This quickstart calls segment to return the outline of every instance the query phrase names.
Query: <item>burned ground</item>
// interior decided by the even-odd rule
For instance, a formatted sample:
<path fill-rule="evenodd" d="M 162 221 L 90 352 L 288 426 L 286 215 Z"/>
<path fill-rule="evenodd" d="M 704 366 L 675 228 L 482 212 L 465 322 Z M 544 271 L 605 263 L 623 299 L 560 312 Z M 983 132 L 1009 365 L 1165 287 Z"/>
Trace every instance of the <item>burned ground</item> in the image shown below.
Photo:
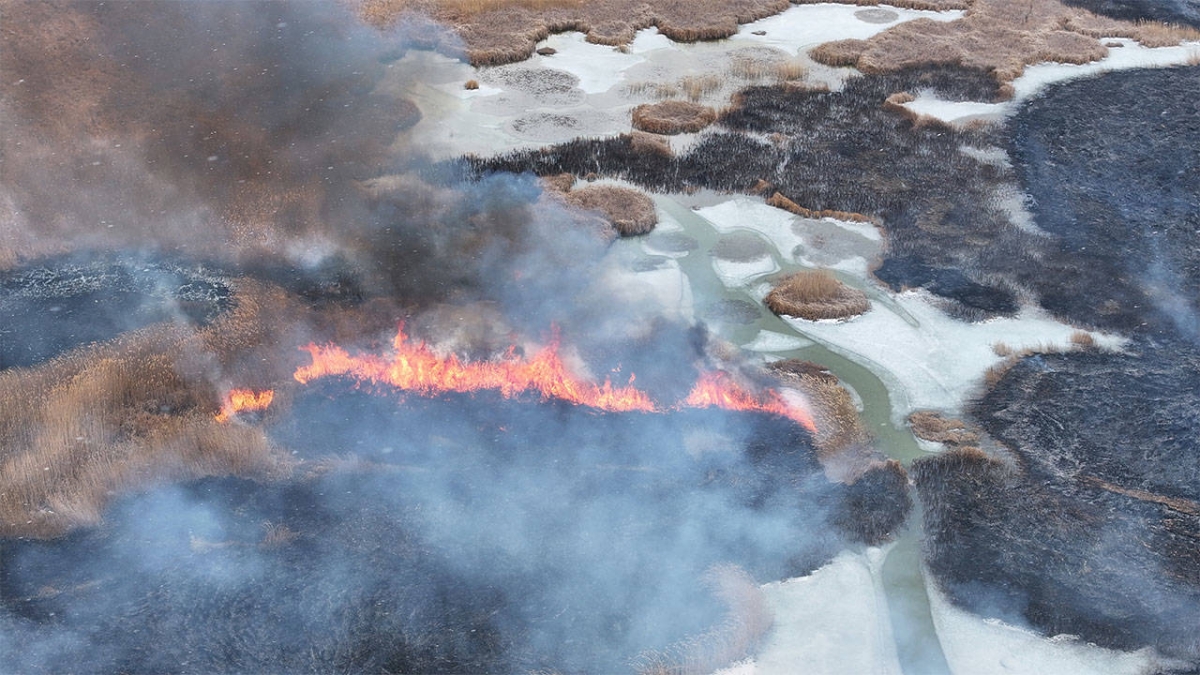
<path fill-rule="evenodd" d="M 1068 6 L 1081 8 L 1111 18 L 1127 21 L 1158 21 L 1171 24 L 1178 23 L 1200 28 L 1200 4 L 1194 0 L 1061 0 Z"/>
<path fill-rule="evenodd" d="M 6 636 L 21 636 L 29 649 L 4 649 L 7 670 L 117 670 L 128 672 L 307 670 L 350 672 L 621 671 L 643 650 L 664 648 L 716 625 L 724 609 L 699 583 L 712 564 L 737 563 L 760 582 L 810 571 L 835 555 L 854 535 L 829 529 L 829 522 L 903 521 L 905 481 L 862 479 L 891 498 L 870 498 L 824 479 L 805 432 L 790 421 L 765 415 L 699 410 L 668 414 L 597 414 L 582 407 L 479 395 L 427 399 L 368 394 L 331 381 L 298 398 L 290 414 L 269 424 L 271 435 L 307 459 L 295 480 L 267 485 L 234 479 L 207 479 L 126 497 L 109 510 L 104 524 L 55 542 L 5 541 L 0 582 Z M 858 517 L 841 511 L 848 507 L 882 512 Z"/>
<path fill-rule="evenodd" d="M 879 218 L 888 236 L 887 251 L 874 275 L 893 288 L 922 287 L 953 302 L 950 308 L 968 320 L 1016 312 L 1020 295 L 1031 296 L 1058 317 L 1081 324 L 1129 331 L 1150 317 L 1153 325 L 1194 318 L 1179 302 L 1197 287 L 1187 278 L 1197 267 L 1191 242 L 1196 227 L 1198 158 L 1193 143 L 1200 68 L 1120 73 L 1064 85 L 1028 104 L 1003 128 L 959 129 L 916 123 L 883 104 L 892 93 L 930 90 L 945 98 L 987 100 L 997 95 L 995 81 L 981 72 L 944 68 L 853 78 L 841 92 L 815 92 L 781 86 L 748 88 L 720 119 L 721 130 L 703 137 L 689 153 L 674 158 L 637 151 L 628 138 L 574 141 L 551 148 L 471 161 L 477 172 L 530 171 L 540 175 L 595 173 L 623 178 L 657 190 L 683 191 L 698 188 L 760 193 L 764 184 L 805 209 L 845 211 Z M 1039 226 L 1054 236 L 1046 237 L 1017 228 L 1000 203 L 1003 192 L 1024 188 Z M 1017 166 L 980 160 L 962 148 L 1006 148 Z M 1154 129 L 1154 134 L 1129 134 L 1129 128 Z M 1149 304 L 1157 304 L 1163 312 L 1144 312 Z M 1132 226 L 1139 236 L 1126 236 Z"/>
<path fill-rule="evenodd" d="M 1015 465 L 1002 465 L 966 449 L 915 464 L 913 471 L 926 514 L 928 561 L 938 581 L 954 600 L 975 611 L 1027 622 L 1048 633 L 1066 632 L 1114 648 L 1150 646 L 1197 664 L 1200 652 L 1194 628 L 1200 621 L 1200 372 L 1195 300 L 1200 283 L 1197 249 L 1198 211 L 1195 94 L 1200 88 L 1200 68 L 1179 69 L 1116 73 L 1057 86 L 1024 106 L 1012 123 L 1011 150 L 1039 227 L 1051 234 L 1053 257 L 1043 268 L 1076 275 L 1075 284 L 1040 282 L 1043 305 L 1080 323 L 1122 330 L 1132 339 L 1119 353 L 1094 349 L 1023 357 L 974 404 L 972 414 L 985 431 L 1015 453 Z"/>
<path fill-rule="evenodd" d="M 222 276 L 202 269 L 188 269 L 163 263 L 77 255 L 63 258 L 39 260 L 36 265 L 0 274 L 0 369 L 33 365 L 80 345 L 109 340 L 124 332 L 163 321 L 182 321 L 204 326 L 230 305 L 230 290 Z"/>
<path fill-rule="evenodd" d="M 1017 298 L 1010 286 L 993 283 L 999 260 L 1025 259 L 1031 246 L 1028 235 L 1011 226 L 1001 210 L 992 206 L 993 189 L 1012 178 L 1001 168 L 980 162 L 960 152 L 960 146 L 989 147 L 1001 139 L 995 132 L 915 125 L 900 114 L 884 109 L 883 101 L 895 92 L 932 90 L 949 99 L 993 99 L 997 94 L 997 83 L 984 73 L 957 69 L 924 69 L 893 75 L 852 78 L 841 92 L 810 91 L 788 86 L 751 87 L 739 94 L 735 106 L 720 118 L 721 131 L 704 136 L 693 150 L 676 158 L 636 150 L 629 139 L 579 140 L 546 149 L 472 161 L 477 171 L 531 171 L 539 175 L 596 173 L 626 179 L 652 189 L 680 191 L 699 188 L 746 192 L 765 183 L 805 209 L 853 212 L 882 219 L 889 236 L 889 253 L 876 275 L 895 288 L 923 286 L 956 302 L 968 316 L 1014 313 Z"/>
<path fill-rule="evenodd" d="M 1050 271 L 1048 279 L 1028 279 L 1039 290 L 1044 307 L 1075 322 L 1135 333 L 1173 334 L 1179 329 L 1191 340 L 1200 335 L 1193 300 L 1200 295 L 1200 155 L 1195 139 L 1200 135 L 1200 67 L 1185 67 L 1159 70 L 1114 72 L 1100 77 L 1062 84 L 1025 105 L 1010 123 L 1009 148 L 1038 226 L 1055 236 L 1043 268 L 1024 270 L 1031 277 Z"/>
<path fill-rule="evenodd" d="M 1200 656 L 1194 628 L 1200 619 L 1200 568 L 1195 553 L 1200 530 L 1200 518 L 1097 487 L 1083 481 L 1031 475 L 995 462 L 976 452 L 957 450 L 915 464 L 912 472 L 925 509 L 925 556 L 938 584 L 955 603 L 986 616 L 1035 627 L 1049 635 L 1066 633 L 1109 648 L 1137 649 L 1151 644 L 1170 656 L 1196 661 Z"/>

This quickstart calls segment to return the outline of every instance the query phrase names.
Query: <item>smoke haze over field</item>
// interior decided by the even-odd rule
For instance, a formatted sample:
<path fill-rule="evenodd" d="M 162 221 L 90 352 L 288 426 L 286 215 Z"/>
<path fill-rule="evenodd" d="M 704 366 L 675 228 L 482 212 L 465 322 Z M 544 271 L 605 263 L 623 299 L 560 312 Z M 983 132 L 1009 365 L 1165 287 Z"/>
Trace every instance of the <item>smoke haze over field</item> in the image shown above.
<path fill-rule="evenodd" d="M 128 475 L 161 476 L 154 467 L 193 459 L 184 450 L 224 439 L 200 399 L 227 391 L 237 373 L 271 374 L 299 357 L 296 349 L 327 311 L 355 346 L 387 338 L 375 318 L 409 316 L 426 337 L 487 356 L 560 326 L 563 341 L 598 379 L 619 368 L 660 400 L 678 401 L 694 383 L 706 350 L 704 328 L 683 324 L 623 282 L 620 261 L 581 216 L 546 198 L 533 178 L 502 174 L 466 182 L 452 165 L 431 166 L 404 132 L 421 114 L 402 92 L 419 73 L 400 73 L 399 57 L 425 27 L 378 34 L 329 3 L 20 3 L 5 6 L 0 61 L 0 288 L 24 290 L 3 297 L 4 320 L 31 346 L 0 363 L 6 383 L 28 383 L 47 370 L 45 359 L 90 340 L 103 343 L 71 354 L 64 372 L 89 372 L 89 360 L 117 364 L 125 344 L 105 340 L 158 321 L 204 337 L 179 343 L 180 361 L 159 366 L 168 373 L 194 367 L 179 409 L 148 396 L 136 369 L 94 397 L 58 382 L 30 394 L 78 402 L 64 421 L 0 419 L 4 477 L 47 456 L 74 472 L 73 458 L 146 447 L 161 453 Z M 824 479 L 806 431 L 784 418 L 719 410 L 617 415 L 530 399 L 454 396 L 433 400 L 367 395 L 337 381 L 307 390 L 281 380 L 281 392 L 263 418 L 233 422 L 276 459 L 284 480 L 210 478 L 178 484 L 123 482 L 100 527 L 80 529 L 57 541 L 7 541 L 0 555 L 0 669 L 22 671 L 104 670 L 129 672 L 315 670 L 449 672 L 546 668 L 606 672 L 720 625 L 695 644 L 663 657 L 747 651 L 770 618 L 746 616 L 758 589 L 737 572 L 722 576 L 721 595 L 744 613 L 722 625 L 724 608 L 702 584 L 709 566 L 734 562 L 761 581 L 813 568 L 854 538 L 844 511 L 872 503 Z M 55 493 L 21 508 L 66 519 L 89 506 Z"/>

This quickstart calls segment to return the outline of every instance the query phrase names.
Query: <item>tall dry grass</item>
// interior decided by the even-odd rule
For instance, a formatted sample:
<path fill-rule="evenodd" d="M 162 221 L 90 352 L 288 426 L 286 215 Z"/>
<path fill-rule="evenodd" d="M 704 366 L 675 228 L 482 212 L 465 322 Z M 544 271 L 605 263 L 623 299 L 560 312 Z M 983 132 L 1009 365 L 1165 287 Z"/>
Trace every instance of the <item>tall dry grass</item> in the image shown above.
<path fill-rule="evenodd" d="M 764 302 L 776 314 L 815 320 L 848 318 L 866 312 L 870 305 L 865 293 L 844 284 L 826 270 L 817 270 L 796 273 L 783 278 L 767 295 Z"/>
<path fill-rule="evenodd" d="M 566 202 L 579 208 L 599 212 L 607 220 L 620 236 L 633 236 L 651 232 L 657 223 L 657 214 L 653 201 L 646 195 L 634 189 L 607 185 L 595 185 L 572 190 L 566 196 Z"/>
<path fill-rule="evenodd" d="M 287 332 L 283 316 L 296 308 L 268 286 L 248 283 L 234 296 L 237 306 L 203 329 L 181 324 L 162 324 L 131 332 L 109 342 L 80 348 L 38 366 L 0 372 L 0 536 L 54 537 L 79 526 L 98 524 L 105 505 L 117 494 L 164 482 L 210 475 L 232 475 L 268 479 L 289 474 L 292 460 L 272 446 L 262 429 L 251 425 L 216 421 L 222 395 L 220 382 L 226 378 L 266 389 L 285 379 L 291 365 L 278 363 L 279 335 Z"/>
<path fill-rule="evenodd" d="M 867 40 L 843 40 L 820 45 L 808 53 L 815 61 L 834 66 L 852 65 L 867 73 L 882 73 L 923 66 L 950 65 L 990 72 L 1002 83 L 1007 83 L 1021 75 L 1027 65 L 1044 61 L 1080 64 L 1102 59 L 1108 51 L 1098 38 L 1109 36 L 1133 38 L 1149 46 L 1173 45 L 1200 36 L 1199 30 L 1153 22 L 1126 22 L 1099 16 L 1085 10 L 1068 6 L 1057 0 L 974 0 L 962 19 L 950 22 L 921 19 L 897 25 Z"/>
<path fill-rule="evenodd" d="M 681 133 L 694 133 L 712 124 L 717 118 L 717 112 L 713 108 L 689 101 L 669 100 L 652 104 L 643 104 L 634 108 L 631 115 L 633 127 L 639 131 L 656 134 L 671 135 Z"/>
<path fill-rule="evenodd" d="M 943 443 L 954 446 L 973 445 L 979 442 L 980 436 L 979 432 L 969 427 L 967 423 L 959 419 L 947 419 L 938 412 L 929 410 L 919 410 L 910 414 L 908 418 L 909 425 L 916 437 L 926 440 Z"/>
<path fill-rule="evenodd" d="M 694 0 L 685 3 L 677 0 L 485 0 L 363 0 L 358 6 L 360 15 L 371 24 L 389 26 L 405 14 L 424 14 L 451 26 L 465 44 L 466 55 L 474 65 L 495 65 L 523 60 L 532 54 L 538 42 L 553 32 L 572 30 L 586 33 L 589 42 L 620 47 L 632 41 L 638 30 L 654 27 L 672 40 L 688 42 L 726 38 L 736 33 L 739 25 L 777 14 L 790 6 L 789 0 Z"/>
<path fill-rule="evenodd" d="M 803 62 L 796 60 L 772 61 L 750 58 L 740 58 L 734 60 L 730 67 L 730 74 L 737 78 L 754 82 L 759 82 L 766 80 L 779 84 L 802 80 L 808 71 L 807 67 Z"/>

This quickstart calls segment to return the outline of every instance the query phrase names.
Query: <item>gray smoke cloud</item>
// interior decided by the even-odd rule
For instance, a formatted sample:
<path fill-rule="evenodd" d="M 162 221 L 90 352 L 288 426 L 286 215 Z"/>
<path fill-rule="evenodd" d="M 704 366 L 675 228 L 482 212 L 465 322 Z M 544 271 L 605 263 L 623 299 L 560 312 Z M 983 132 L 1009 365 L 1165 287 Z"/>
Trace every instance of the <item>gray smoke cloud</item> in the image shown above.
<path fill-rule="evenodd" d="M 623 671 L 642 650 L 666 648 L 723 620 L 724 608 L 701 583 L 710 566 L 733 562 L 762 582 L 814 568 L 847 543 L 828 521 L 846 496 L 823 477 L 806 433 L 781 418 L 718 411 L 608 415 L 562 404 L 467 396 L 430 400 L 363 393 L 337 380 L 311 388 L 265 428 L 272 441 L 306 461 L 296 480 L 263 484 L 228 477 L 151 488 L 117 499 L 101 525 L 52 542 L 8 542 L 0 551 L 0 668 L 10 671 L 195 672 L 465 672 L 555 669 L 565 672 Z M 426 162 L 417 144 L 395 142 L 420 112 L 395 91 L 420 74 L 396 72 L 405 48 L 448 40 L 421 27 L 379 33 L 329 3 L 16 3 L 7 8 L 3 66 L 3 232 L 13 284 L 28 280 L 29 269 L 110 269 L 129 274 L 138 298 L 168 298 L 144 311 L 150 323 L 190 306 L 151 280 L 202 264 L 218 270 L 184 285 L 213 285 L 204 299 L 215 312 L 224 300 L 216 275 L 249 275 L 335 302 L 379 299 L 415 314 L 447 305 L 490 307 L 518 335 L 539 335 L 555 325 L 601 375 L 618 366 L 668 404 L 688 391 L 705 348 L 704 329 L 665 319 L 652 303 L 604 304 L 608 248 L 580 216 L 545 198 L 533 178 L 507 175 L 464 181 L 456 165 Z M 30 318 L 39 305 L 26 302 L 8 316 Z M 132 305 L 117 303 L 98 311 L 121 315 Z"/>

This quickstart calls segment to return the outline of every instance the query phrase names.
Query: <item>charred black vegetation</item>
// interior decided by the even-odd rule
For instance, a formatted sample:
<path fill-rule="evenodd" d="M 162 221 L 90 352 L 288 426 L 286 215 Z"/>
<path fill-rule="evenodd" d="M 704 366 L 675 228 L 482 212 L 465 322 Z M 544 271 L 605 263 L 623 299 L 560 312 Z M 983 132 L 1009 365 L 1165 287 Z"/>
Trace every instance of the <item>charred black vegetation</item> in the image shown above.
<path fill-rule="evenodd" d="M 33 365 L 80 345 L 109 340 L 124 332 L 163 321 L 178 321 L 204 326 L 231 305 L 227 279 L 215 270 L 113 256 L 73 255 L 42 260 L 24 268 L 0 273 L 0 369 Z"/>
<path fill-rule="evenodd" d="M 1200 4 L 1193 0 L 1062 0 L 1066 5 L 1085 9 L 1092 12 L 1120 20 L 1135 21 L 1140 20 L 1184 24 L 1200 28 Z"/>
<path fill-rule="evenodd" d="M 1001 141 L 997 132 L 919 125 L 883 104 L 892 93 L 930 90 L 945 98 L 960 100 L 992 100 L 998 96 L 997 83 L 986 73 L 945 68 L 852 78 L 841 92 L 814 91 L 785 86 L 752 87 L 739 94 L 736 103 L 718 120 L 723 129 L 705 136 L 689 153 L 676 157 L 637 150 L 630 139 L 578 140 L 550 148 L 472 161 L 478 172 L 529 171 L 539 175 L 595 173 L 623 178 L 653 189 L 680 191 L 699 188 L 733 191 L 761 190 L 764 183 L 806 209 L 853 212 L 881 219 L 889 235 L 888 255 L 875 275 L 895 288 L 924 287 L 953 301 L 954 308 L 973 318 L 1017 311 L 1016 297 L 1011 287 L 990 280 L 1003 266 L 1028 258 L 1029 236 L 1013 227 L 1000 209 L 991 205 L 995 188 L 1012 177 L 1002 168 L 967 156 L 960 147 L 989 147 Z"/>
<path fill-rule="evenodd" d="M 1039 227 L 1055 236 L 1042 264 L 1023 270 L 1047 309 L 1075 322 L 1144 335 L 1151 333 L 1167 337 L 1181 330 L 1190 341 L 1199 334 L 1194 304 L 1200 289 L 1200 152 L 1195 141 L 1200 132 L 1200 116 L 1196 101 L 1200 93 L 1200 67 L 1184 67 L 1171 69 L 1117 72 L 1060 85 L 1025 105 L 1010 123 L 1010 148 L 1023 189 L 1032 197 L 1031 208 Z"/>
<path fill-rule="evenodd" d="M 1107 646 L 1130 649 L 1148 645 L 1192 663 L 1200 662 L 1200 647 L 1193 627 L 1200 624 L 1200 365 L 1195 298 L 1200 287 L 1198 171 L 1196 93 L 1200 91 L 1200 68 L 1114 73 L 1057 86 L 1024 107 L 1011 123 L 1011 150 L 1039 227 L 1050 233 L 1051 252 L 1040 269 L 1027 270 L 1046 307 L 1074 321 L 1123 331 L 1132 339 L 1120 353 L 1094 350 L 1027 356 L 1012 366 L 974 406 L 971 414 L 987 432 L 1015 453 L 1015 464 L 1003 465 L 967 449 L 915 463 L 913 472 L 926 515 L 928 561 L 938 580 L 954 600 L 976 611 L 1025 620 L 1047 633 L 1070 633 Z"/>

